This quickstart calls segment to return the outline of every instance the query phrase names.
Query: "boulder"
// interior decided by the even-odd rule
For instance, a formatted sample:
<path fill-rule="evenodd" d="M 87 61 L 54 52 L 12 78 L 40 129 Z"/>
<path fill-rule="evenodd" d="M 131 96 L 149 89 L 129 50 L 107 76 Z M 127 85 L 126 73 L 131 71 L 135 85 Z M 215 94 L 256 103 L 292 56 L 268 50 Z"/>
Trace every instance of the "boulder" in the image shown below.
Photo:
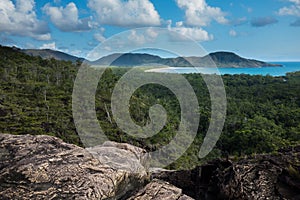
<path fill-rule="evenodd" d="M 114 169 L 123 170 L 141 177 L 142 178 L 147 176 L 147 153 L 144 149 L 137 147 L 131 145 L 126 143 L 119 143 L 108 141 L 101 145 L 89 148 L 86 149 L 103 164 L 106 164 L 114 168 Z"/>
<path fill-rule="evenodd" d="M 143 186 L 147 178 L 147 174 L 140 164 L 137 171 L 133 170 L 126 170 L 130 168 L 123 163 L 121 168 L 117 167 L 117 160 L 109 159 L 114 161 L 112 166 L 107 162 L 101 163 L 106 160 L 102 158 L 97 159 L 88 151 L 82 148 L 66 143 L 59 139 L 48 136 L 40 136 L 24 135 L 20 136 L 4 134 L 0 134 L 0 199 L 95 199 L 118 198 L 124 195 L 132 190 Z M 125 156 L 127 151 L 129 156 L 128 162 L 132 161 L 137 163 L 131 155 L 132 151 L 138 149 L 129 145 L 124 145 L 130 150 L 125 150 L 120 143 L 120 149 L 117 147 L 110 148 L 112 153 L 121 151 L 120 156 Z M 142 150 L 139 148 L 137 152 Z"/>
<path fill-rule="evenodd" d="M 182 193 L 182 189 L 176 187 L 167 182 L 156 179 L 154 179 L 148 184 L 143 188 L 139 190 L 136 194 L 134 194 L 127 200 L 192 200 L 194 199 L 188 196 L 187 196 Z"/>
<path fill-rule="evenodd" d="M 147 155 L 145 150 L 125 143 L 106 142 L 102 145 L 86 149 L 66 143 L 59 139 L 49 136 L 16 135 L 0 134 L 0 199 L 124 199 L 149 199 L 153 200 L 158 199 L 180 200 L 189 199 L 252 199 L 256 200 L 263 199 L 300 199 L 300 146 L 290 147 L 273 154 L 258 155 L 234 161 L 218 159 L 207 163 L 190 170 L 147 169 Z"/>

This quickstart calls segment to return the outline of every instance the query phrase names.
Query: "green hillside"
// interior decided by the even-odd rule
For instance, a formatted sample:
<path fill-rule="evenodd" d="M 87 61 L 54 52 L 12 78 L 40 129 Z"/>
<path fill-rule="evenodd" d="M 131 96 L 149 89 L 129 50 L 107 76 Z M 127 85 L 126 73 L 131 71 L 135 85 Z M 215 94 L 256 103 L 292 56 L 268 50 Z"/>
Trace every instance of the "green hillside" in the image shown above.
<path fill-rule="evenodd" d="M 46 134 L 61 138 L 65 141 L 78 145 L 82 145 L 75 128 L 72 113 L 72 98 L 73 84 L 81 62 L 75 63 L 29 56 L 17 50 L 7 47 L 0 47 L 0 133 L 31 134 L 35 135 Z M 226 122 L 221 138 L 216 147 L 207 159 L 228 155 L 240 156 L 274 151 L 281 147 L 300 144 L 300 73 L 296 72 L 284 77 L 238 75 L 228 75 L 222 76 L 226 87 L 228 104 Z M 169 142 L 173 137 L 178 127 L 180 118 L 180 109 L 177 98 L 167 88 L 152 84 L 143 86 L 135 92 L 131 99 L 131 104 L 130 108 L 132 117 L 137 124 L 144 125 L 149 121 L 148 111 L 151 106 L 158 103 L 164 106 L 168 113 L 167 123 L 160 133 L 148 139 L 135 139 L 122 132 L 115 123 L 110 109 L 110 97 L 116 83 L 128 69 L 121 68 L 107 69 L 99 83 L 96 96 L 96 106 L 97 116 L 100 121 L 100 125 L 110 139 L 120 142 L 127 142 L 152 151 Z M 208 91 L 201 75 L 197 74 L 184 75 L 193 87 L 197 95 L 200 106 L 200 121 L 197 138 L 188 150 L 176 163 L 172 164 L 169 168 L 189 168 L 204 161 L 198 159 L 197 154 L 209 124 L 210 114 L 210 103 Z M 173 75 L 169 73 L 170 80 Z"/>

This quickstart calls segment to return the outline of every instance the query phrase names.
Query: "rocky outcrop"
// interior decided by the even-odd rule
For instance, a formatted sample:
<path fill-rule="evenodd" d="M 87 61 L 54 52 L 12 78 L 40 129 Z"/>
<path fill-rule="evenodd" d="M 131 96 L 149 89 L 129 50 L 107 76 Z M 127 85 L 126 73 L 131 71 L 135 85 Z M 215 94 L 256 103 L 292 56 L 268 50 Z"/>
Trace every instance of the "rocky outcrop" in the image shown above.
<path fill-rule="evenodd" d="M 265 198 L 274 199 L 300 199 L 300 146 L 283 150 L 282 150 L 276 155 L 261 155 L 240 160 L 225 170 L 219 172 L 215 177 L 219 187 L 220 192 L 225 196 L 231 199 L 267 199 Z"/>
<path fill-rule="evenodd" d="M 191 170 L 174 171 L 161 169 L 148 169 L 146 163 L 145 150 L 131 145 L 112 142 L 107 142 L 100 146 L 85 149 L 66 143 L 59 139 L 48 136 L 35 136 L 27 135 L 19 136 L 4 134 L 0 134 L 0 199 L 124 199 L 167 199 L 171 200 L 212 199 L 300 199 L 300 146 L 281 150 L 277 154 L 267 155 L 259 155 L 242 159 L 234 162 L 227 160 L 215 160 Z"/>
<path fill-rule="evenodd" d="M 176 187 L 167 182 L 162 181 L 157 179 L 154 179 L 148 184 L 143 188 L 137 192 L 138 193 L 132 195 L 128 200 L 178 200 L 192 200 L 194 199 L 182 193 L 182 189 Z"/>
<path fill-rule="evenodd" d="M 147 158 L 145 150 L 125 143 L 119 143 L 108 141 L 103 144 L 103 145 L 90 148 L 86 148 L 92 155 L 100 161 L 100 163 L 106 164 L 116 169 L 120 170 L 124 170 L 130 173 L 136 174 L 142 178 L 147 176 Z"/>
<path fill-rule="evenodd" d="M 184 193 L 196 199 L 218 199 L 219 193 L 219 189 L 216 187 L 218 183 L 215 181 L 213 179 L 217 172 L 227 168 L 232 164 L 226 161 L 218 160 L 211 163 L 206 164 L 202 166 L 198 166 L 191 170 L 177 170 L 179 171 L 174 170 L 156 169 L 151 169 L 151 179 L 158 179 L 166 181 L 182 189 Z"/>
<path fill-rule="evenodd" d="M 148 183 L 150 184 L 144 188 L 152 199 L 161 199 L 162 196 L 171 196 L 167 199 L 179 199 L 176 197 L 184 197 L 180 189 L 167 183 L 149 182 L 148 175 L 146 169 L 143 165 L 146 161 L 144 154 L 145 150 L 128 144 L 122 144 L 111 142 L 107 142 L 100 146 L 85 149 L 69 144 L 65 143 L 61 140 L 50 136 L 35 136 L 27 135 L 19 136 L 4 134 L 0 134 L 0 199 L 106 199 L 123 199 L 132 198 L 131 196 Z"/>
<path fill-rule="evenodd" d="M 0 134 L 0 199 L 74 199 L 103 199 L 112 197 L 117 198 L 132 190 L 142 186 L 146 180 L 147 176 L 146 171 L 139 168 L 138 172 L 131 171 L 124 169 L 119 169 L 106 163 L 103 159 L 99 160 L 95 158 L 85 149 L 69 144 L 65 143 L 59 139 L 47 136 L 29 136 L 31 135 L 19 136 Z M 106 144 L 107 147 L 111 153 L 119 151 L 118 147 L 110 147 Z M 129 150 L 127 154 L 133 154 L 134 150 L 143 151 L 134 147 Z M 129 155 L 128 162 L 133 161 L 137 162 L 134 158 Z M 127 151 L 122 148 L 120 151 Z M 122 166 L 126 166 L 125 162 Z"/>
<path fill-rule="evenodd" d="M 151 177 L 166 181 L 180 188 L 182 188 L 184 193 L 196 199 L 238 199 L 242 200 L 277 199 L 300 199 L 300 146 L 291 148 L 283 149 L 275 154 L 258 155 L 254 157 L 248 157 L 235 162 L 223 160 L 214 160 L 202 166 L 199 166 L 191 170 L 172 171 L 166 170 L 154 170 Z"/>

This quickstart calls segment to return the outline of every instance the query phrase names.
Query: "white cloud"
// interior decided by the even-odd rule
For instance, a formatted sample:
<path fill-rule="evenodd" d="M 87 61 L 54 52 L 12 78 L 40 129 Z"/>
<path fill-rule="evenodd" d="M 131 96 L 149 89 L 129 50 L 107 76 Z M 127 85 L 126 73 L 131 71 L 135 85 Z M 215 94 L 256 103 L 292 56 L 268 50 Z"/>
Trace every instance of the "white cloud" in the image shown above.
<path fill-rule="evenodd" d="M 127 38 L 132 44 L 138 45 L 142 45 L 142 44 L 154 42 L 155 40 L 158 36 L 159 32 L 151 27 L 146 29 L 141 32 L 142 31 L 131 30 L 130 33 Z"/>
<path fill-rule="evenodd" d="M 43 11 L 49 16 L 50 16 L 51 22 L 58 28 L 62 31 L 68 32 L 79 31 L 84 31 L 89 30 L 94 27 L 93 26 L 93 25 L 91 17 L 87 18 L 79 19 L 78 10 L 78 9 L 75 3 L 71 2 L 67 4 L 65 8 L 61 7 L 56 7 L 52 6 L 51 7 L 49 3 L 47 4 L 43 7 Z"/>
<path fill-rule="evenodd" d="M 50 43 L 46 43 L 41 46 L 40 49 L 48 49 L 57 50 L 56 45 L 56 43 L 54 42 Z"/>
<path fill-rule="evenodd" d="M 94 37 L 98 42 L 102 42 L 106 40 L 106 39 L 103 35 L 102 33 L 96 33 L 95 32 Z"/>
<path fill-rule="evenodd" d="M 81 57 L 83 52 L 80 50 L 74 50 L 70 52 L 70 54 L 78 57 Z"/>
<path fill-rule="evenodd" d="M 160 25 L 160 17 L 153 4 L 148 0 L 129 0 L 125 1 L 119 0 L 109 0 L 111 1 L 103 0 L 88 0 L 88 7 L 96 12 L 100 23 L 103 24 L 111 25 L 128 27 L 149 26 L 155 26 Z"/>
<path fill-rule="evenodd" d="M 156 39 L 158 35 L 158 31 L 157 33 L 153 28 L 149 28 L 146 30 L 146 34 L 149 38 L 150 36 L 150 39 Z"/>
<path fill-rule="evenodd" d="M 237 32 L 234 30 L 230 30 L 229 33 L 230 36 L 235 37 L 237 36 Z"/>
<path fill-rule="evenodd" d="M 206 41 L 213 40 L 213 35 L 210 34 L 206 31 L 199 27 L 185 27 L 182 22 L 177 22 L 176 25 L 176 27 L 171 27 L 171 25 L 167 26 L 170 31 L 174 31 L 180 34 L 173 34 L 173 39 L 180 40 L 185 40 L 192 39 L 196 41 Z"/>
<path fill-rule="evenodd" d="M 279 9 L 278 14 L 281 15 L 287 15 L 298 16 L 299 18 L 300 14 L 300 0 L 289 0 L 289 2 L 293 3 L 293 5 L 286 7 L 282 7 L 284 8 Z"/>
<path fill-rule="evenodd" d="M 146 37 L 145 39 L 144 35 L 140 34 L 137 34 L 136 30 L 131 30 L 130 33 L 129 37 L 128 35 L 128 40 L 129 40 L 138 45 L 140 44 L 144 44 L 146 41 Z"/>
<path fill-rule="evenodd" d="M 181 21 L 177 22 L 176 21 L 176 26 L 179 27 L 183 26 L 183 22 Z"/>
<path fill-rule="evenodd" d="M 106 29 L 102 28 L 101 27 L 100 32 L 94 34 L 94 39 L 97 40 L 97 41 L 102 43 L 102 42 L 106 40 L 105 36 L 103 35 L 105 30 Z"/>
<path fill-rule="evenodd" d="M 207 4 L 205 0 L 176 0 L 177 4 L 181 9 L 185 10 L 186 23 L 189 25 L 196 26 L 205 26 L 209 25 L 212 20 L 214 20 L 221 24 L 226 24 L 229 22 L 228 21 L 225 17 L 226 14 L 219 8 L 217 7 L 212 7 L 208 5 Z"/>
<path fill-rule="evenodd" d="M 18 0 L 14 1 L 8 0 L 0 0 L 0 32 L 3 32 L 14 35 L 25 36 L 31 37 L 38 40 L 50 40 L 51 38 L 50 32 L 48 27 L 46 23 L 38 20 L 36 14 L 34 10 L 35 4 L 34 0 Z"/>

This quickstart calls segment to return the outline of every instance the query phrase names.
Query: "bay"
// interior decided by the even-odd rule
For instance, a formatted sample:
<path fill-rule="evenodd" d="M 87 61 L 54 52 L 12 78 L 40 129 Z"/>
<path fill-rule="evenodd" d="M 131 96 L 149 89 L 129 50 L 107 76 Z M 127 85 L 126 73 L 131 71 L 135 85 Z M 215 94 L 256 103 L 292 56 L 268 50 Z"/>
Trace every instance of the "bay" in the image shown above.
<path fill-rule="evenodd" d="M 250 68 L 204 68 L 182 67 L 176 67 L 156 68 L 145 71 L 150 72 L 170 73 L 187 74 L 196 73 L 211 74 L 222 74 L 220 75 L 229 74 L 233 75 L 235 74 L 239 74 L 260 75 L 281 76 L 285 76 L 287 72 L 288 73 L 291 72 L 300 71 L 300 62 L 272 62 L 270 63 L 280 64 L 283 66 L 281 67 L 272 67 Z"/>

